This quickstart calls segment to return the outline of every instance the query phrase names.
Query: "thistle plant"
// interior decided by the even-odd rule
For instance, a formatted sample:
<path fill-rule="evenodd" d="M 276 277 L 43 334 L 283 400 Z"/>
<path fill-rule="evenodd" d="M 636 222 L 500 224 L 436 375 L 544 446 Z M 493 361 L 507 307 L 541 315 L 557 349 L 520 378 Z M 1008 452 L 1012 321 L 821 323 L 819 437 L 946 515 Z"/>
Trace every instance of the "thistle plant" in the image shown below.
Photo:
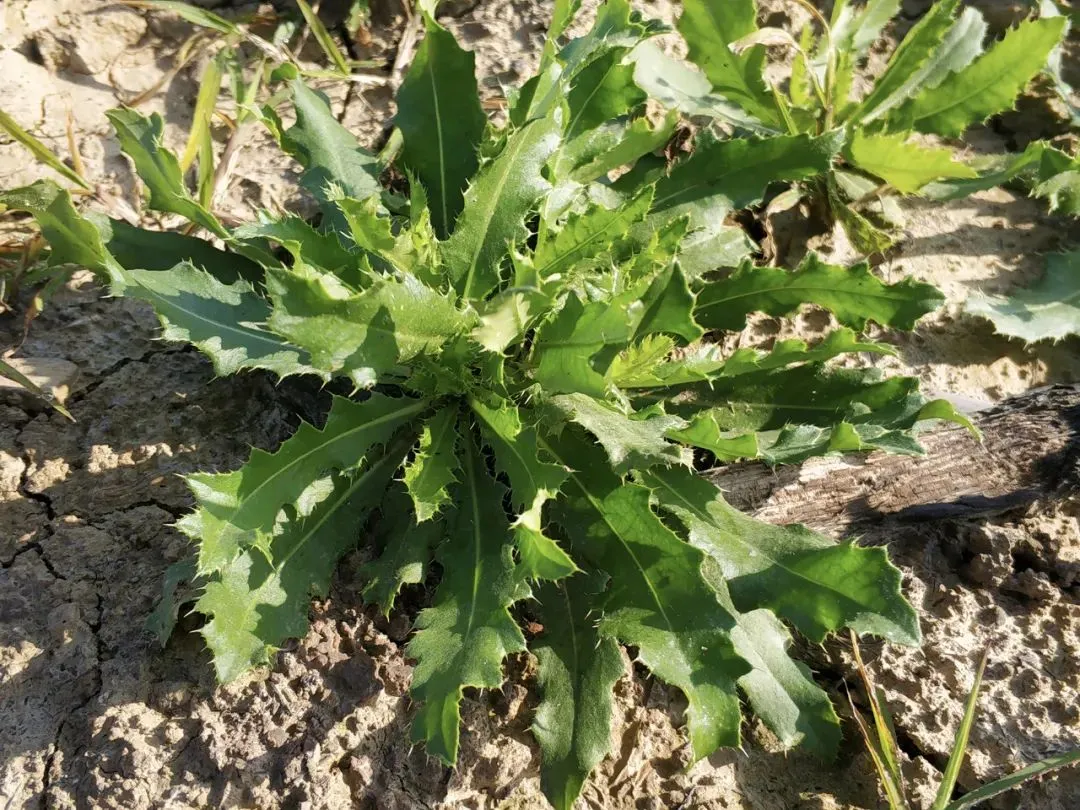
<path fill-rule="evenodd" d="M 411 638 L 416 739 L 448 764 L 456 761 L 463 691 L 501 686 L 505 658 L 529 650 L 538 658 L 541 701 L 532 727 L 544 755 L 542 786 L 555 807 L 570 808 L 590 771 L 608 752 L 614 682 L 625 674 L 619 644 L 687 699 L 686 725 L 694 761 L 740 741 L 740 692 L 781 741 L 831 756 L 841 736 L 834 708 L 806 667 L 789 656 L 788 623 L 814 643 L 844 627 L 912 645 L 920 640 L 918 622 L 884 549 L 835 542 L 803 527 L 766 525 L 734 510 L 699 468 L 720 459 L 763 458 L 776 464 L 834 451 L 921 452 L 911 430 L 926 419 L 963 420 L 943 401 L 926 402 L 915 381 L 831 361 L 892 351 L 858 335 L 868 321 L 906 330 L 942 300 L 936 289 L 910 279 L 885 285 L 864 266 L 837 268 L 812 255 L 795 271 L 745 264 L 735 273 L 687 272 L 683 260 L 710 222 L 759 199 L 769 181 L 811 179 L 829 171 L 842 143 L 830 133 L 722 140 L 706 135 L 659 176 L 651 169 L 673 123 L 649 118 L 627 54 L 661 27 L 632 15 L 626 0 L 608 0 L 588 34 L 559 45 L 573 9 L 559 2 L 538 75 L 515 93 L 502 127 L 484 118 L 472 58 L 424 5 L 425 37 L 398 95 L 396 179 L 333 118 L 326 100 L 286 66 L 274 97 L 291 99 L 291 126 L 268 105 L 259 116 L 303 169 L 302 181 L 322 210 L 318 223 L 269 214 L 229 229 L 187 189 L 176 157 L 162 146 L 162 120 L 121 108 L 109 114 L 120 142 L 146 186 L 150 208 L 182 215 L 210 238 L 157 233 L 75 210 L 67 193 L 48 181 L 1 195 L 3 205 L 33 212 L 51 247 L 51 263 L 90 267 L 118 294 L 152 304 L 169 340 L 189 342 L 207 354 L 219 376 L 253 370 L 345 383 L 321 426 L 304 424 L 274 452 L 255 451 L 239 470 L 189 476 L 196 509 L 178 524 L 194 543 L 192 569 L 169 574 L 194 580 L 203 634 L 222 682 L 264 663 L 286 639 L 306 634 L 311 596 L 325 594 L 338 561 L 371 531 L 376 546 L 362 595 L 388 613 L 403 586 L 425 584 L 434 592 Z M 817 343 L 783 339 L 768 349 L 726 349 L 704 337 L 742 329 L 752 311 L 786 317 L 806 303 L 831 311 L 838 326 Z M 546 628 L 528 644 L 519 626 L 525 606 Z"/>
<path fill-rule="evenodd" d="M 863 254 L 883 251 L 893 240 L 883 228 L 900 218 L 890 194 L 926 194 L 941 198 L 992 187 L 1043 164 L 1035 193 L 1049 198 L 1053 209 L 1077 213 L 1075 177 L 1046 182 L 1076 165 L 1071 158 L 1041 142 L 1032 146 L 1021 161 L 963 161 L 948 142 L 927 142 L 926 135 L 951 140 L 995 114 L 1009 110 L 1034 77 L 1051 65 L 1068 24 L 1049 0 L 1041 5 L 1041 19 L 1027 19 L 986 48 L 987 24 L 979 11 L 956 0 L 937 0 L 894 49 L 883 72 L 867 86 L 862 64 L 890 20 L 900 11 L 901 0 L 837 0 L 828 19 L 808 0 L 792 0 L 792 8 L 803 7 L 813 19 L 796 37 L 781 28 L 758 27 L 756 0 L 686 0 L 678 26 L 696 70 L 662 53 L 654 44 L 643 45 L 633 55 L 638 83 L 668 108 L 716 120 L 729 129 L 765 134 L 832 133 L 839 139 L 838 158 L 832 170 L 803 183 L 801 193 L 822 204 Z M 781 71 L 768 74 L 784 79 L 768 79 L 765 70 L 773 56 L 784 59 Z M 799 198 L 795 192 L 777 202 L 791 207 Z"/>

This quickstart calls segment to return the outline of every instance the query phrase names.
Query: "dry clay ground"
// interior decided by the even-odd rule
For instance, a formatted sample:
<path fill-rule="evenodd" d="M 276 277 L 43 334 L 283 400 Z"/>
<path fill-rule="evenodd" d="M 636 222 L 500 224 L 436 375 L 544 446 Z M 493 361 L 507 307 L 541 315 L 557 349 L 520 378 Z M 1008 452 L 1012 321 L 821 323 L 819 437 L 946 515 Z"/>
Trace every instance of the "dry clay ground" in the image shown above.
<path fill-rule="evenodd" d="M 341 566 L 329 598 L 313 607 L 311 633 L 279 654 L 274 666 L 222 689 L 214 686 L 209 661 L 189 619 L 163 650 L 142 630 L 166 566 L 186 553 L 186 543 L 169 525 L 191 503 L 178 474 L 239 465 L 252 445 L 270 449 L 293 429 L 296 411 L 319 412 L 317 397 L 297 385 L 277 388 L 258 374 L 217 381 L 199 355 L 155 340 L 155 318 L 137 302 L 101 299 L 101 291 L 84 281 L 62 292 L 35 322 L 17 354 L 67 387 L 74 425 L 8 392 L 0 408 L 0 807 L 540 808 L 537 749 L 527 732 L 535 693 L 529 660 L 513 659 L 503 690 L 467 696 L 462 752 L 457 770 L 445 769 L 408 742 L 410 668 L 402 647 L 422 594 L 413 592 L 387 623 L 362 606 L 353 574 L 363 548 Z M 872 668 L 896 712 L 909 775 L 925 797 L 944 762 L 980 650 L 992 647 L 981 709 L 961 783 L 966 787 L 1080 743 L 1080 544 L 1076 500 L 1067 493 L 1058 500 L 981 523 L 953 521 L 872 529 L 866 542 L 887 542 L 905 573 L 906 592 L 921 612 L 926 641 L 920 650 L 867 646 Z M 976 407 L 1049 381 L 1080 380 L 1077 342 L 1028 351 L 958 312 L 969 289 L 1005 290 L 1039 274 L 1039 255 L 1080 236 L 1030 200 L 997 190 L 943 207 L 909 203 L 905 240 L 878 270 L 894 280 L 906 272 L 937 283 L 950 302 L 910 337 L 889 336 L 901 353 L 886 365 L 920 375 L 929 388 Z M 65 155 L 64 122 L 69 109 L 88 171 L 105 189 L 135 205 L 132 177 L 104 127 L 103 111 L 148 89 L 167 71 L 189 28 L 173 19 L 88 0 L 6 0 L 0 32 L 0 75 L 4 108 Z M 680 728 L 683 700 L 636 668 L 619 685 L 614 751 L 585 792 L 585 807 L 792 810 L 879 807 L 870 764 L 849 721 L 844 749 L 833 765 L 777 750 L 757 723 L 747 722 L 744 751 L 724 750 L 690 768 Z M 533 65 L 548 7 L 500 0 L 462 11 L 450 24 L 475 49 L 489 96 Z M 247 217 L 253 207 L 293 202 L 294 167 L 253 138 L 221 210 Z M 391 106 L 390 87 L 330 88 L 342 119 L 371 144 Z M 1080 768 L 999 799 L 997 807 L 1072 810 L 1080 806 Z M 165 114 L 173 146 L 182 143 L 197 89 L 198 60 L 143 106 Z M 841 643 L 805 651 L 839 704 L 852 668 Z M 397 6 L 377 3 L 370 54 L 393 60 L 405 20 Z M 0 144 L 0 187 L 27 182 L 43 174 L 15 144 Z M 0 339 L 12 346 L 21 338 L 18 313 L 0 317 Z M 801 316 L 794 331 L 813 336 L 828 325 L 819 315 Z M 777 333 L 776 323 L 763 319 L 743 339 L 762 343 Z M 1002 133 L 985 130 L 979 144 L 1002 147 Z M 644 3 L 646 13 L 670 14 L 670 9 Z M 842 255 L 843 244 L 819 244 Z"/>

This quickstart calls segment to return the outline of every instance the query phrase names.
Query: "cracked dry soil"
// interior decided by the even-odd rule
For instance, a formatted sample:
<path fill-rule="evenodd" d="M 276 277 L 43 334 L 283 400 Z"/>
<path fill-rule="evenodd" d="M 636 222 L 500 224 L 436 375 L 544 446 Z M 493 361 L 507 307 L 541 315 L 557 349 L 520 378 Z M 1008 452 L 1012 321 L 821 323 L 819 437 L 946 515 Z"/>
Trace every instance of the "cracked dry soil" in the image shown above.
<path fill-rule="evenodd" d="M 218 380 L 198 354 L 157 341 L 153 314 L 136 302 L 106 299 L 85 279 L 63 291 L 34 323 L 17 356 L 66 361 L 74 424 L 18 398 L 0 400 L 0 807 L 7 808 L 540 808 L 537 749 L 527 731 L 536 694 L 528 657 L 510 660 L 503 690 L 466 696 L 460 765 L 451 772 L 409 743 L 409 665 L 402 648 L 423 593 L 412 592 L 387 622 L 362 605 L 353 573 L 367 552 L 363 546 L 340 566 L 328 599 L 313 606 L 311 633 L 278 654 L 273 667 L 219 688 L 192 619 L 185 619 L 164 650 L 143 629 L 167 566 L 186 552 L 186 541 L 169 525 L 191 505 L 182 473 L 236 468 L 254 446 L 271 449 L 295 427 L 297 412 L 318 416 L 319 396 L 257 375 Z M 924 807 L 944 765 L 979 653 L 988 644 L 992 651 L 970 755 L 959 780 L 964 789 L 1080 743 L 1080 538 L 1075 491 L 1047 503 L 985 521 L 951 521 L 873 529 L 865 541 L 888 543 L 923 619 L 925 644 L 914 650 L 865 645 L 870 666 L 895 710 L 907 773 Z M 887 368 L 918 375 L 933 390 L 989 402 L 1044 382 L 1078 380 L 1077 341 L 1026 352 L 958 314 L 969 289 L 1003 290 L 1040 272 L 1038 253 L 1061 246 L 1068 232 L 1032 201 L 996 190 L 943 207 L 911 206 L 905 241 L 877 270 L 890 278 L 909 273 L 942 286 L 949 303 L 908 338 L 880 334 L 901 352 Z M 614 750 L 585 791 L 583 806 L 608 810 L 832 810 L 880 807 L 871 767 L 850 721 L 838 762 L 823 764 L 800 752 L 782 753 L 757 722 L 747 721 L 744 751 L 721 751 L 688 770 L 680 697 L 634 667 L 618 685 Z M 72 109 L 77 141 L 91 175 L 113 193 L 134 201 L 132 176 L 104 126 L 103 110 L 154 85 L 191 29 L 170 17 L 123 9 L 103 0 L 10 0 L 0 7 L 0 66 L 7 109 L 63 154 L 65 110 Z M 449 24 L 477 54 L 486 95 L 530 72 L 549 10 L 546 3 L 487 0 L 460 4 Z M 221 212 L 248 218 L 252 207 L 285 203 L 303 209 L 293 169 L 254 135 Z M 388 88 L 329 88 L 339 117 L 371 146 L 393 104 Z M 997 799 L 997 809 L 1076 810 L 1080 805 L 1080 768 Z M 183 144 L 202 65 L 198 59 L 144 106 L 165 115 L 170 145 Z M 803 652 L 840 707 L 853 674 L 847 650 L 837 643 Z M 377 3 L 369 55 L 393 57 L 406 21 L 393 3 Z M 0 186 L 16 185 L 43 175 L 14 144 L 0 143 Z M 764 318 L 739 337 L 745 346 L 788 336 Z M 831 324 L 810 312 L 795 321 L 792 333 L 813 338 Z M 18 314 L 0 317 L 3 346 L 20 341 Z M 997 149 L 1011 137 L 988 129 L 977 134 Z M 672 18 L 668 2 L 645 2 L 646 13 Z M 845 248 L 825 242 L 814 246 L 842 256 Z"/>

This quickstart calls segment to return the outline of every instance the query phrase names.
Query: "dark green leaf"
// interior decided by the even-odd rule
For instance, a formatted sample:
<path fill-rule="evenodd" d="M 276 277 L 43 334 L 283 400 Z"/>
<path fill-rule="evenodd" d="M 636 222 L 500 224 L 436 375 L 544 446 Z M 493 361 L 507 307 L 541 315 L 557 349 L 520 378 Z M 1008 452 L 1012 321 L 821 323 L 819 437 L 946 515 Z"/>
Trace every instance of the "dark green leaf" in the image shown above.
<path fill-rule="evenodd" d="M 610 736 L 613 712 L 612 690 L 616 681 L 624 674 L 624 666 L 618 646 L 612 638 L 597 635 L 593 601 L 604 588 L 605 578 L 599 574 L 576 576 L 562 583 L 547 583 L 537 591 L 545 632 L 530 645 L 539 665 L 537 678 L 542 697 L 534 718 L 532 730 L 542 750 L 541 787 L 556 810 L 571 810 L 589 773 L 610 751 Z"/>
<path fill-rule="evenodd" d="M 416 624 L 417 632 L 408 646 L 408 654 L 418 661 L 413 673 L 412 694 L 422 702 L 413 724 L 413 739 L 426 741 L 429 753 L 452 765 L 457 758 L 462 694 L 466 687 L 498 688 L 503 681 L 502 662 L 507 655 L 526 649 L 524 639 L 507 608 L 526 594 L 515 575 L 509 526 L 502 509 L 503 488 L 486 473 L 484 461 L 473 441 L 467 441 L 462 456 L 462 480 L 455 493 L 457 509 L 450 532 L 437 557 L 443 565 L 443 576 L 431 607 L 421 612 Z M 463 558 L 471 564 L 460 564 Z"/>

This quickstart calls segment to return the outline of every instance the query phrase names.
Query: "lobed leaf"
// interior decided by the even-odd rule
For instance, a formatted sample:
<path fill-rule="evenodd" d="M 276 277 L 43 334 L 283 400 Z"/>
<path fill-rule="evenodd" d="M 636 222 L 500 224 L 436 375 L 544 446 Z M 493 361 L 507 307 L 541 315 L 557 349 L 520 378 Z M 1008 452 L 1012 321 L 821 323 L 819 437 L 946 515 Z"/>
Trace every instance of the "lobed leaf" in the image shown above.
<path fill-rule="evenodd" d="M 743 612 L 766 607 L 791 623 L 811 641 L 821 642 L 826 635 L 847 626 L 861 633 L 873 633 L 898 643 L 919 644 L 920 633 L 916 614 L 900 593 L 901 576 L 881 548 L 861 548 L 849 543 L 838 544 L 799 525 L 775 526 L 754 520 L 731 507 L 712 483 L 688 470 L 675 468 L 646 472 L 644 480 L 653 489 L 660 503 L 686 526 L 691 544 L 705 552 L 718 567 L 717 575 L 725 581 L 735 608 Z"/>
<path fill-rule="evenodd" d="M 167 271 L 117 270 L 112 286 L 113 293 L 147 301 L 154 309 L 162 325 L 164 339 L 191 343 L 209 357 L 218 375 L 232 374 L 245 369 L 265 369 L 282 377 L 304 373 L 326 375 L 309 365 L 306 353 L 261 326 L 270 315 L 270 307 L 247 282 L 240 281 L 227 285 L 191 264 L 184 261 Z"/>
<path fill-rule="evenodd" d="M 945 298 L 934 287 L 909 277 L 890 285 L 877 280 L 865 262 L 846 268 L 828 264 L 811 252 L 795 271 L 788 271 L 776 268 L 759 268 L 746 264 L 725 279 L 706 284 L 698 294 L 694 316 L 705 329 L 741 330 L 745 325 L 747 314 L 758 311 L 777 316 L 791 314 L 803 303 L 811 303 L 831 311 L 840 323 L 861 330 L 870 319 L 884 326 L 910 330 L 918 319 L 939 306 Z"/>
<path fill-rule="evenodd" d="M 210 618 L 201 631 L 212 653 L 218 681 L 229 682 L 255 665 L 266 663 L 271 652 L 286 639 L 306 636 L 308 628 L 308 612 L 312 596 L 325 596 L 337 561 L 360 540 L 360 532 L 370 512 L 378 506 L 394 471 L 404 453 L 384 455 L 351 478 L 346 476 L 309 479 L 309 487 L 329 490 L 309 512 L 301 507 L 281 522 L 263 547 L 246 549 L 220 568 L 196 603 L 196 609 Z"/>
<path fill-rule="evenodd" d="M 700 66 L 718 94 L 732 101 L 766 124 L 778 124 L 779 120 L 772 98 L 763 78 L 765 48 L 754 48 L 742 54 L 735 54 L 730 45 L 757 30 L 755 3 L 751 0 L 730 0 L 723 4 L 701 0 L 686 0 L 677 27 L 688 46 L 690 60 Z"/>
<path fill-rule="evenodd" d="M 449 500 L 447 487 L 457 480 L 458 461 L 456 452 L 458 421 L 458 410 L 452 406 L 444 406 L 425 422 L 414 456 L 405 466 L 403 480 L 412 501 L 418 524 L 434 517 Z"/>
<path fill-rule="evenodd" d="M 437 519 L 418 523 L 407 495 L 399 486 L 393 485 L 388 489 L 377 526 L 378 535 L 382 542 L 382 551 L 376 559 L 361 566 L 358 575 L 367 580 L 362 591 L 362 598 L 379 606 L 384 616 L 388 616 L 401 587 L 406 584 L 421 584 L 425 579 L 432 550 L 445 535 L 446 527 L 442 520 Z"/>
<path fill-rule="evenodd" d="M 901 133 L 890 135 L 870 135 L 856 128 L 846 149 L 846 157 L 858 168 L 881 179 L 902 193 L 913 194 L 932 181 L 944 178 L 974 178 L 978 173 L 969 166 L 955 161 L 952 150 L 944 147 L 927 147 L 907 140 L 906 134 Z"/>
<path fill-rule="evenodd" d="M 378 180 L 379 168 L 376 156 L 361 148 L 353 135 L 336 120 L 325 97 L 307 87 L 298 77 L 290 82 L 296 121 L 295 125 L 281 134 L 281 145 L 306 169 L 299 182 L 318 200 L 326 220 L 334 230 L 344 231 L 345 225 L 340 209 L 334 204 L 334 198 L 342 196 L 358 200 L 379 196 L 382 190 Z"/>
<path fill-rule="evenodd" d="M 493 406 L 472 398 L 470 405 L 479 420 L 483 435 L 494 453 L 496 468 L 507 475 L 511 485 L 511 502 L 518 515 L 512 527 L 520 559 L 519 572 L 523 579 L 558 580 L 579 570 L 566 552 L 542 530 L 542 513 L 544 505 L 557 496 L 567 476 L 567 471 L 557 464 L 541 460 L 536 428 L 523 426 L 521 411 L 507 400 L 500 400 Z"/>
<path fill-rule="evenodd" d="M 972 295 L 965 304 L 965 311 L 986 318 L 992 322 L 997 333 L 1021 339 L 1029 343 L 1045 340 L 1059 341 L 1070 335 L 1080 334 L 1080 251 L 1049 255 L 1043 278 L 1032 287 L 1014 292 L 1009 296 L 994 296 L 978 293 Z"/>
<path fill-rule="evenodd" d="M 573 470 L 567 490 L 572 497 L 564 509 L 561 523 L 572 539 L 574 550 L 610 576 L 610 586 L 597 605 L 602 611 L 598 626 L 599 634 L 638 647 L 638 658 L 658 678 L 680 689 L 688 699 L 687 720 L 693 761 L 703 758 L 722 745 L 738 745 L 740 714 L 735 681 L 749 671 L 749 667 L 736 653 L 730 637 L 735 619 L 723 609 L 702 576 L 703 553 L 679 538 L 661 522 L 650 506 L 650 490 L 636 484 L 625 484 L 605 469 L 606 464 L 597 447 L 565 432 L 556 455 Z"/>
<path fill-rule="evenodd" d="M 1058 17 L 1024 21 L 979 58 L 938 86 L 924 90 L 888 115 L 887 124 L 891 129 L 911 129 L 948 136 L 958 136 L 971 125 L 982 122 L 991 115 L 1009 109 L 1029 82 L 1044 66 L 1050 53 L 1060 40 L 1065 28 L 1065 18 Z"/>
<path fill-rule="evenodd" d="M 501 508 L 503 488 L 486 473 L 484 461 L 473 441 L 467 441 L 462 456 L 462 478 L 454 497 L 457 507 L 449 533 L 437 556 L 443 564 L 443 575 L 431 607 L 422 611 L 416 622 L 417 631 L 407 648 L 409 656 L 418 660 L 413 673 L 412 694 L 422 702 L 413 723 L 413 739 L 426 741 L 428 752 L 452 765 L 456 759 L 459 744 L 460 704 L 465 687 L 496 688 L 503 683 L 502 660 L 509 654 L 525 650 L 525 640 L 507 608 L 526 594 L 515 575 L 508 524 Z M 459 564 L 462 559 L 472 561 L 468 566 Z"/>
<path fill-rule="evenodd" d="M 685 422 L 681 418 L 662 414 L 627 414 L 586 394 L 575 393 L 554 397 L 551 403 L 570 419 L 585 428 L 603 447 L 607 454 L 610 467 L 620 474 L 633 470 L 644 470 L 656 464 L 664 465 L 686 463 L 686 459 L 680 448 L 665 438 L 667 433 L 685 426 Z"/>
<path fill-rule="evenodd" d="M 110 110 L 107 115 L 115 130 L 122 150 L 133 161 L 137 173 L 149 192 L 149 205 L 156 210 L 178 214 L 205 228 L 218 237 L 227 238 L 229 234 L 214 215 L 193 198 L 183 182 L 183 174 L 176 156 L 163 146 L 164 122 L 160 115 L 154 113 L 148 118 L 127 107 Z"/>
<path fill-rule="evenodd" d="M 324 372 L 347 376 L 358 387 L 370 387 L 382 376 L 399 371 L 398 366 L 423 354 L 435 354 L 452 339 L 473 326 L 472 318 L 459 310 L 452 298 L 439 293 L 410 276 L 394 279 L 381 279 L 359 293 L 350 293 L 330 277 L 306 268 L 298 267 L 288 271 L 270 271 L 266 283 L 274 306 L 267 325 L 273 331 L 310 354 L 312 366 Z"/>
<path fill-rule="evenodd" d="M 554 114 L 546 118 L 533 121 L 511 135 L 500 155 L 480 171 L 465 195 L 465 207 L 449 240 L 443 243 L 443 259 L 457 290 L 466 298 L 482 299 L 501 282 L 501 267 L 511 244 L 524 241 L 528 233 L 523 220 L 550 189 L 550 183 L 542 177 L 541 170 L 558 145 L 561 129 L 560 115 Z"/>
<path fill-rule="evenodd" d="M 542 751 L 541 784 L 543 792 L 556 810 L 571 810 L 589 774 L 611 751 L 610 733 L 613 713 L 612 688 L 625 671 L 622 656 L 616 642 L 597 633 L 593 612 L 594 599 L 604 589 L 605 577 L 594 573 L 575 577 L 563 583 L 547 583 L 536 592 L 545 632 L 530 645 L 538 663 L 537 679 L 542 698 L 534 716 L 532 731 Z"/>
<path fill-rule="evenodd" d="M 371 394 L 366 400 L 358 403 L 335 396 L 325 427 L 321 429 L 305 423 L 272 454 L 255 448 L 247 464 L 236 471 L 218 474 L 198 473 L 187 478 L 198 508 L 178 522 L 178 527 L 198 543 L 198 573 L 208 575 L 223 569 L 249 547 L 265 548 L 272 539 L 280 511 L 287 506 L 296 506 L 311 484 L 335 472 L 348 477 L 363 465 L 374 448 L 384 445 L 401 429 L 419 416 L 428 407 L 425 400 Z"/>
<path fill-rule="evenodd" d="M 478 166 L 478 149 L 487 121 L 480 103 L 475 74 L 475 56 L 459 46 L 453 35 L 424 12 L 426 34 L 398 91 L 396 124 L 403 136 L 402 162 L 425 186 L 430 195 L 432 223 L 440 239 L 448 236 L 464 205 L 464 192 L 468 181 L 475 173 Z"/>

